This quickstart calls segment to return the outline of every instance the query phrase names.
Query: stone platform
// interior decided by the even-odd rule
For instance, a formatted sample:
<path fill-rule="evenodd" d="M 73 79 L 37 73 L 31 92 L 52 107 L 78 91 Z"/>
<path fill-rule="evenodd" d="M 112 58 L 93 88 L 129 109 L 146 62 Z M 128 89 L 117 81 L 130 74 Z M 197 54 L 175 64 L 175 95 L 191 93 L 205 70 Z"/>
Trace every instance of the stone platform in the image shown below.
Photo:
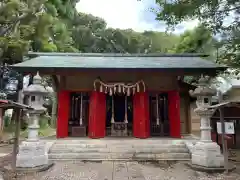
<path fill-rule="evenodd" d="M 117 161 L 115 160 L 138 161 L 157 161 L 159 160 L 186 161 L 190 160 L 190 154 L 184 140 L 180 139 L 144 139 L 125 138 L 93 139 L 75 139 L 66 139 L 56 140 L 52 146 L 49 151 L 49 159 L 54 160 L 74 160 L 101 161 L 110 160 Z"/>

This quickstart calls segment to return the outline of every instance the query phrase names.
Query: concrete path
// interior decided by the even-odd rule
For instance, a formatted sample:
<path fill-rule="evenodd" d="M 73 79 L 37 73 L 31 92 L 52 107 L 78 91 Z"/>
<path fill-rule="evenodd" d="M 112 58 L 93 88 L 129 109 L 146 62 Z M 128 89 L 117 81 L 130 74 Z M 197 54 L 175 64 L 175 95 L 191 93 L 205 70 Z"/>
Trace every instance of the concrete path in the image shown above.
<path fill-rule="evenodd" d="M 227 176 L 222 174 L 208 175 L 204 173 L 194 171 L 185 166 L 183 163 L 178 163 L 170 165 L 164 164 L 165 163 L 159 164 L 147 163 L 143 164 L 135 162 L 103 162 L 99 163 L 95 162 L 70 162 L 60 161 L 52 168 L 46 172 L 43 172 L 36 174 L 25 176 L 27 175 L 16 178 L 19 180 L 80 180 L 214 180 L 240 180 L 240 176 L 234 173 Z"/>

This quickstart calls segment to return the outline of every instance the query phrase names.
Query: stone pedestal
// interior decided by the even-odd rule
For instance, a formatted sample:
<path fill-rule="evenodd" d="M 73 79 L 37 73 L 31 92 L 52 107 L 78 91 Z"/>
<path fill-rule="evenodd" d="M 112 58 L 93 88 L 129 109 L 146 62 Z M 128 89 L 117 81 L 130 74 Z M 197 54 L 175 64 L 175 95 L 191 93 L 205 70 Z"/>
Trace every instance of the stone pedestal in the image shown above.
<path fill-rule="evenodd" d="M 201 142 L 201 141 L 196 143 L 192 151 L 192 164 L 195 165 L 207 167 L 211 168 L 218 167 L 223 167 L 224 165 L 224 158 L 222 154 L 221 153 L 219 145 L 214 142 Z"/>
<path fill-rule="evenodd" d="M 24 141 L 19 147 L 19 152 L 17 156 L 16 166 L 18 167 L 25 168 L 32 168 L 40 166 L 47 165 L 48 163 L 48 155 L 46 145 L 44 142 L 36 141 L 38 142 L 32 142 Z"/>

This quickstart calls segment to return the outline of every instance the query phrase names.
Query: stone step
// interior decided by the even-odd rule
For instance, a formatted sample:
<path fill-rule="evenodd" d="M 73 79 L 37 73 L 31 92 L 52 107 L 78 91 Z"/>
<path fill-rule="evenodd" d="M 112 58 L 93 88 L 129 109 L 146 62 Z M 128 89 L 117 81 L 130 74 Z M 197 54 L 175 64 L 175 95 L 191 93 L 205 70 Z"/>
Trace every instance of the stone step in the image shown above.
<path fill-rule="evenodd" d="M 74 139 L 76 140 L 66 139 L 67 140 L 62 139 L 58 141 L 57 140 L 57 144 L 124 144 L 147 144 L 145 143 L 152 144 L 184 144 L 184 140 L 178 139 L 179 140 L 169 139 L 158 139 L 154 140 L 146 139 L 116 139 L 112 140 L 108 139 L 109 140 L 103 139 L 94 139 L 78 140 Z"/>
<path fill-rule="evenodd" d="M 140 160 L 138 161 L 145 160 L 190 160 L 190 155 L 185 143 L 181 140 L 145 140 L 123 140 L 125 139 L 117 140 L 96 140 L 92 139 L 90 140 L 60 140 L 55 142 L 49 151 L 49 158 L 53 160 L 72 160 L 76 159 L 81 160 Z"/>
<path fill-rule="evenodd" d="M 79 148 L 85 148 L 89 149 L 94 148 L 92 149 L 99 148 L 119 148 L 123 149 L 130 148 L 168 148 L 186 148 L 186 145 L 184 144 L 73 144 L 69 143 L 67 144 L 63 144 L 55 143 L 52 148 L 55 149 L 63 149 L 68 148 L 66 149 Z"/>
<path fill-rule="evenodd" d="M 188 153 L 160 153 L 156 154 L 146 153 L 50 153 L 49 155 L 49 159 L 54 160 L 100 160 L 139 160 L 137 161 L 144 160 L 190 160 L 190 154 Z"/>
<path fill-rule="evenodd" d="M 49 152 L 52 153 L 88 153 L 86 152 L 93 153 L 132 153 L 154 153 L 152 154 L 161 153 L 175 153 L 179 152 L 183 153 L 187 153 L 189 152 L 187 148 L 185 147 L 174 147 L 168 148 L 164 147 L 158 148 L 131 148 L 133 147 L 127 148 L 118 148 L 114 147 L 110 148 L 89 148 L 73 147 L 75 148 L 65 147 L 66 148 L 52 147 Z"/>

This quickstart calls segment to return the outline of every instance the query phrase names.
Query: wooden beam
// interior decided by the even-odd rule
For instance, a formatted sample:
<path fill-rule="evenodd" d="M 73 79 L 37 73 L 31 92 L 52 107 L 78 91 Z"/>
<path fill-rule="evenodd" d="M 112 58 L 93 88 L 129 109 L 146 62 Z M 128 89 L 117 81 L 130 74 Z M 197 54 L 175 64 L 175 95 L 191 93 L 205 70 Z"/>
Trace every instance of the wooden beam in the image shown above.
<path fill-rule="evenodd" d="M 19 148 L 19 144 L 20 128 L 20 120 L 22 111 L 23 110 L 19 108 L 15 108 L 14 111 L 16 111 L 15 122 L 16 127 L 15 128 L 15 134 L 14 141 L 13 152 L 12 157 L 13 155 L 12 165 L 12 169 L 15 173 L 16 167 L 16 160 Z"/>
<path fill-rule="evenodd" d="M 3 118 L 4 112 L 3 108 L 0 107 L 0 140 L 2 140 L 3 129 L 4 123 L 3 121 L 5 120 Z"/>

